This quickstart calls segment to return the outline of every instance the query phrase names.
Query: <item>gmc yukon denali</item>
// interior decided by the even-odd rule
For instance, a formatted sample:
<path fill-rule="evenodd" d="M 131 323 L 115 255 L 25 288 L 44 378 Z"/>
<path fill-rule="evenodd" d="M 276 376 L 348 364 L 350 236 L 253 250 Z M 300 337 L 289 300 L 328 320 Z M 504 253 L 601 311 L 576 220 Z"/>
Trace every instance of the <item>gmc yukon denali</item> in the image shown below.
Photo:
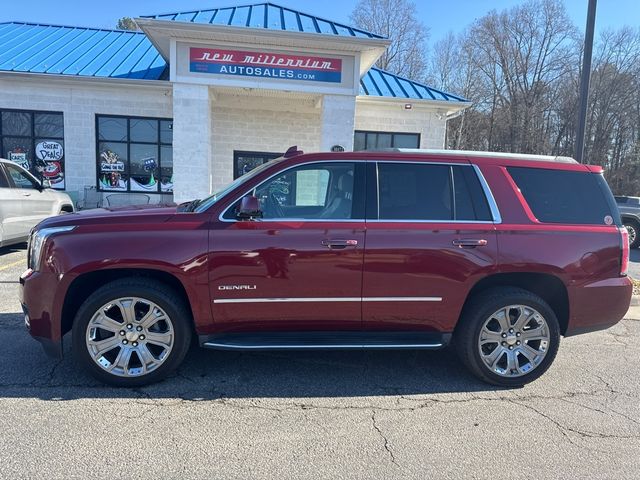
<path fill-rule="evenodd" d="M 180 365 L 194 337 L 204 348 L 240 350 L 302 349 L 437 349 L 451 344 L 470 371 L 484 381 L 503 386 L 519 386 L 540 377 L 554 361 L 562 337 L 606 328 L 618 322 L 628 309 L 633 286 L 626 274 L 629 254 L 628 236 L 600 167 L 580 164 L 569 158 L 445 151 L 399 151 L 302 154 L 293 147 L 282 157 L 264 164 L 209 197 L 174 206 L 95 209 L 44 220 L 31 232 L 27 270 L 21 277 L 21 299 L 27 328 L 51 355 L 62 355 L 62 336 L 71 331 L 72 350 L 79 363 L 100 380 L 118 386 L 137 386 L 160 380 Z"/>

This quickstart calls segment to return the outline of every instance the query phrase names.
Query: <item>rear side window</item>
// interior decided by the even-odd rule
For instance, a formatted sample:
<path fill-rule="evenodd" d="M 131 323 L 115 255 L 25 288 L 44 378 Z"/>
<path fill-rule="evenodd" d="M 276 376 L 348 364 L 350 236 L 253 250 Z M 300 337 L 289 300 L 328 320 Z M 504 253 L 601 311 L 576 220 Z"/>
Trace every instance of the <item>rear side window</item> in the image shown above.
<path fill-rule="evenodd" d="M 456 166 L 414 163 L 378 163 L 378 171 L 379 219 L 384 220 L 479 221 L 492 221 L 489 207 L 480 183 L 474 170 L 468 166 Z"/>
<path fill-rule="evenodd" d="M 581 172 L 519 167 L 507 167 L 508 171 L 525 198 L 535 217 L 541 222 L 573 224 L 607 224 L 605 217 L 611 216 L 615 221 L 617 214 L 612 212 L 613 199 L 605 180 L 601 175 L 587 172 Z"/>

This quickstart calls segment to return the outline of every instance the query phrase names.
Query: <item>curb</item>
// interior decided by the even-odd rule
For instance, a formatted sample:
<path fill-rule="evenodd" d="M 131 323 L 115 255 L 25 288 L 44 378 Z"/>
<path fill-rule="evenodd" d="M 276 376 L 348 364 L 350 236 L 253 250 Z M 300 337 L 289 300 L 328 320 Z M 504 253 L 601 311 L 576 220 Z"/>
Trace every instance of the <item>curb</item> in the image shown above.
<path fill-rule="evenodd" d="M 631 299 L 630 306 L 639 306 L 640 304 L 640 295 L 632 295 Z"/>

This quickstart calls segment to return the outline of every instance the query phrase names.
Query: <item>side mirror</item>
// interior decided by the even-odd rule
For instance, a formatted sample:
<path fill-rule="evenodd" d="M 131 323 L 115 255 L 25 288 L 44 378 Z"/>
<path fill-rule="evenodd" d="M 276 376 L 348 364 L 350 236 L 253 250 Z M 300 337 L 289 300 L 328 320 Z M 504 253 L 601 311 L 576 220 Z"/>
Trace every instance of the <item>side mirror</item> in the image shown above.
<path fill-rule="evenodd" d="M 43 189 L 50 188 L 51 188 L 51 183 L 49 179 L 42 179 L 41 184 Z"/>
<path fill-rule="evenodd" d="M 262 212 L 260 209 L 258 198 L 254 196 L 246 196 L 241 199 L 240 205 L 236 215 L 238 219 L 243 220 L 250 220 L 262 217 Z"/>

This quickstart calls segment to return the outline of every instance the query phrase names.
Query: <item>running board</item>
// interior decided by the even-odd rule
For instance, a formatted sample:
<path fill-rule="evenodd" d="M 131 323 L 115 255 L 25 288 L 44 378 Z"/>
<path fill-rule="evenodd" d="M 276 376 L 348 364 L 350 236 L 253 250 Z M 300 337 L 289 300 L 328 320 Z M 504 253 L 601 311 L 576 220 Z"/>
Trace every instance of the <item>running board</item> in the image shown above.
<path fill-rule="evenodd" d="M 437 349 L 447 346 L 452 334 L 446 334 L 430 332 L 408 332 L 295 332 L 233 333 L 199 336 L 200 345 L 206 348 L 224 350 L 332 350 L 367 349 Z"/>

